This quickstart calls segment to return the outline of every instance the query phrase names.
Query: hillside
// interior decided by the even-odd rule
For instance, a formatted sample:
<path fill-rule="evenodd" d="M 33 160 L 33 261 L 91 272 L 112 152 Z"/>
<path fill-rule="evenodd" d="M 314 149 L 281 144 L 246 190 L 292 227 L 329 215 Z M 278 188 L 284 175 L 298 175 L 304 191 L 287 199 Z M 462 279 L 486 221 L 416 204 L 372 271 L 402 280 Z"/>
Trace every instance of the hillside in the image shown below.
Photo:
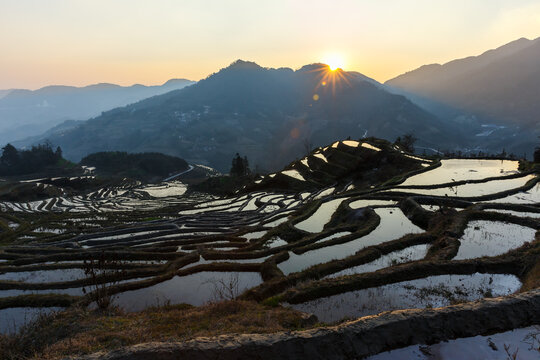
<path fill-rule="evenodd" d="M 426 65 L 387 81 L 385 84 L 415 96 L 423 97 L 430 100 L 471 113 L 484 122 L 495 122 L 505 125 L 516 125 L 537 130 L 540 126 L 538 115 L 540 108 L 537 95 L 540 91 L 540 39 L 530 40 L 522 38 L 482 54 L 452 61 L 442 65 L 438 64 Z"/>
<path fill-rule="evenodd" d="M 357 188 L 368 188 L 375 182 L 382 183 L 402 174 L 423 169 L 430 161 L 408 154 L 399 147 L 385 140 L 374 138 L 365 138 L 367 139 L 337 141 L 324 147 L 319 147 L 303 158 L 287 165 L 283 171 L 261 177 L 256 181 L 246 187 L 244 191 L 296 190 L 303 191 L 310 189 L 319 189 L 329 186 L 342 187 L 350 189 Z"/>
<path fill-rule="evenodd" d="M 179 173 L 188 169 L 188 164 L 182 159 L 158 153 L 148 153 L 130 154 L 123 152 L 101 152 L 88 155 L 80 161 L 80 165 L 88 167 L 95 168 L 95 173 L 98 175 L 122 178 L 125 177 L 145 181 L 160 181 L 174 173 Z"/>
<path fill-rule="evenodd" d="M 83 87 L 63 86 L 48 86 L 34 91 L 21 89 L 5 90 L 0 91 L 0 144 L 36 135 L 66 120 L 84 120 L 98 115 L 103 111 L 133 103 L 142 99 L 161 94 L 184 87 L 194 82 L 183 79 L 172 79 L 162 85 L 154 86 L 135 85 L 127 87 L 111 84 L 97 84 Z"/>
<path fill-rule="evenodd" d="M 68 158 L 76 161 L 90 153 L 100 151 L 159 152 L 182 157 L 190 162 L 209 165 L 221 171 L 229 171 L 231 158 L 237 152 L 247 155 L 253 168 L 257 167 L 268 170 L 278 169 L 292 160 L 305 154 L 306 150 L 323 145 L 337 138 L 376 136 L 393 140 L 404 133 L 413 131 L 419 139 L 419 144 L 425 147 L 444 147 L 453 148 L 463 139 L 458 127 L 449 127 L 402 96 L 391 94 L 362 75 L 338 70 L 331 72 L 325 64 L 307 65 L 296 71 L 286 68 L 276 69 L 264 68 L 254 63 L 240 60 L 192 86 L 109 111 L 74 128 L 47 135 L 53 143 L 61 146 Z"/>
<path fill-rule="evenodd" d="M 6 96 L 7 95 L 12 91 L 10 90 L 0 90 L 0 99 Z"/>

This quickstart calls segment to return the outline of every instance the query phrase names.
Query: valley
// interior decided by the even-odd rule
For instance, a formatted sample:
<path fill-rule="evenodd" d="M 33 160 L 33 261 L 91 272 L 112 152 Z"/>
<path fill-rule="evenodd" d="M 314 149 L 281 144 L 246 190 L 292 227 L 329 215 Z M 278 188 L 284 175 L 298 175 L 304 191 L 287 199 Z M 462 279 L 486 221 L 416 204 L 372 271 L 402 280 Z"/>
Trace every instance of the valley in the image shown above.
<path fill-rule="evenodd" d="M 540 360 L 540 73 L 539 2 L 528 0 L 498 1 L 272 1 L 50 1 L 0 1 L 0 360 L 299 360 Z"/>
<path fill-rule="evenodd" d="M 31 201 L 0 201 L 0 329 L 2 333 L 49 331 L 70 316 L 81 316 L 84 327 L 70 326 L 72 334 L 55 335 L 31 350 L 49 358 L 144 358 L 161 353 L 202 359 L 217 348 L 224 359 L 256 356 L 262 359 L 303 351 L 315 359 L 347 358 L 354 349 L 355 355 L 374 359 L 393 358 L 394 354 L 415 354 L 426 348 L 443 352 L 448 343 L 487 347 L 486 334 L 499 344 L 495 354 L 503 355 L 505 343 L 516 347 L 518 341 L 538 333 L 540 248 L 540 179 L 537 166 L 508 159 L 467 159 L 424 157 L 407 153 L 403 148 L 382 139 L 339 140 L 319 147 L 276 172 L 258 176 L 228 197 L 204 192 L 177 179 L 152 185 L 128 180 L 74 196 L 60 196 Z M 238 331 L 254 335 L 233 335 L 227 331 L 194 332 L 200 336 L 225 335 L 202 340 L 189 334 L 164 332 L 181 342 L 128 347 L 137 343 L 165 340 L 154 332 L 134 337 L 122 323 L 139 316 L 174 316 L 184 306 L 196 306 L 200 313 L 217 309 L 220 304 L 237 304 L 231 315 L 258 310 L 269 319 L 278 315 L 297 319 L 289 323 L 273 319 L 276 331 L 266 335 L 256 326 Z M 115 322 L 115 343 L 95 341 L 83 346 L 83 338 L 98 335 L 108 318 Z M 519 347 L 521 357 L 534 359 L 536 348 Z M 123 310 L 104 316 L 97 308 L 111 305 Z M 59 345 L 67 340 L 82 344 L 67 348 Z M 105 353 L 124 346 L 121 353 Z M 416 335 L 406 334 L 412 324 Z M 87 355 L 97 351 L 106 351 L 100 355 Z M 50 320 L 38 321 L 49 313 Z"/>

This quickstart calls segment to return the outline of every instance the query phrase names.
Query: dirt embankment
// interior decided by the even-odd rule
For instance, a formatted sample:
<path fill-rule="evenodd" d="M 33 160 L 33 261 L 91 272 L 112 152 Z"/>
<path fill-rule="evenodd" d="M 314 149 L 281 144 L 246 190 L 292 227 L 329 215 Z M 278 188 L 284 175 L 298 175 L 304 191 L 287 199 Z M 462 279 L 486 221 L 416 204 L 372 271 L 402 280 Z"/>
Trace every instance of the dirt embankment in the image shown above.
<path fill-rule="evenodd" d="M 72 358 L 82 360 L 162 360 L 185 359 L 201 360 L 218 359 L 222 360 L 245 359 L 295 359 L 299 358 L 332 360 L 357 359 L 384 351 L 420 343 L 428 344 L 456 338 L 501 332 L 540 323 L 540 288 L 528 292 L 501 298 L 488 299 L 437 309 L 410 310 L 387 312 L 377 316 L 366 317 L 336 326 L 301 331 L 259 335 L 227 335 L 209 338 L 198 338 L 190 341 L 178 343 L 151 343 L 141 344 L 106 353 L 99 353 L 84 357 Z"/>

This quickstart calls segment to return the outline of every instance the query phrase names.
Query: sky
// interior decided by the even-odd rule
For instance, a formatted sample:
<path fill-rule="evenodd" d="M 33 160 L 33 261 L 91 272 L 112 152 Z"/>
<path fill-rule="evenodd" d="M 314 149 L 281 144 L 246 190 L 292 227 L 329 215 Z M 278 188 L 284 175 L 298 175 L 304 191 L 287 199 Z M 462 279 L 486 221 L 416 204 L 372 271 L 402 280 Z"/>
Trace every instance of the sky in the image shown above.
<path fill-rule="evenodd" d="M 140 83 L 149 85 L 160 84 L 171 78 L 201 79 L 239 59 L 254 61 L 262 66 L 299 68 L 303 65 L 337 58 L 345 70 L 358 71 L 381 82 L 425 64 L 446 62 L 453 59 L 478 54 L 522 37 L 532 39 L 540 37 L 540 1 L 536 0 L 301 0 L 151 0 L 0 0 L 0 89 L 23 88 L 35 89 L 46 85 L 59 84 L 80 86 L 103 82 L 125 85 Z"/>

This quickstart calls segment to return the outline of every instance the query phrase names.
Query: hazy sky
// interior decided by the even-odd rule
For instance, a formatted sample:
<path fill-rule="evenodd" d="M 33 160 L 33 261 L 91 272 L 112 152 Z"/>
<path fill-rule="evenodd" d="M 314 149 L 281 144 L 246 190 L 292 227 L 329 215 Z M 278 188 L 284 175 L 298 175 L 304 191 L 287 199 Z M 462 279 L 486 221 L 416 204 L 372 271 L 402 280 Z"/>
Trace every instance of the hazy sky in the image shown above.
<path fill-rule="evenodd" d="M 297 68 L 305 64 L 321 61 L 331 54 L 343 57 L 345 70 L 355 70 L 382 81 L 427 63 L 444 62 L 457 58 L 480 53 L 521 37 L 535 38 L 540 36 L 540 1 L 536 0 L 315 0 L 304 1 L 295 0 L 192 0 L 0 0 L 0 88 L 36 88 L 51 84 L 85 85 L 98 82 L 158 84 L 176 76 L 197 80 L 203 78 L 239 58 L 254 61 L 263 66 Z"/>

